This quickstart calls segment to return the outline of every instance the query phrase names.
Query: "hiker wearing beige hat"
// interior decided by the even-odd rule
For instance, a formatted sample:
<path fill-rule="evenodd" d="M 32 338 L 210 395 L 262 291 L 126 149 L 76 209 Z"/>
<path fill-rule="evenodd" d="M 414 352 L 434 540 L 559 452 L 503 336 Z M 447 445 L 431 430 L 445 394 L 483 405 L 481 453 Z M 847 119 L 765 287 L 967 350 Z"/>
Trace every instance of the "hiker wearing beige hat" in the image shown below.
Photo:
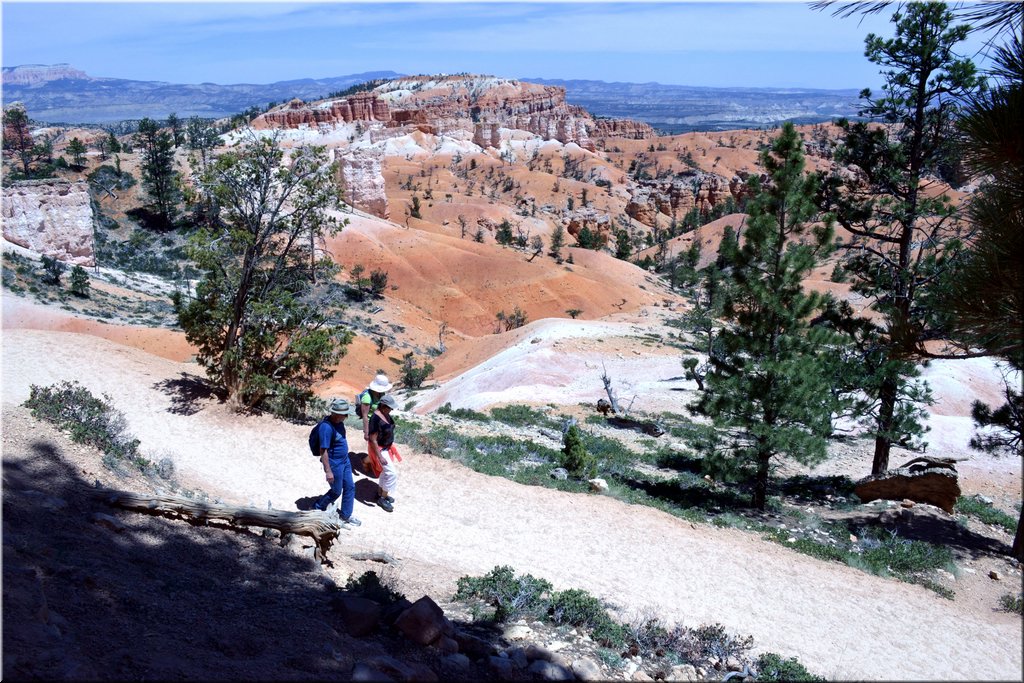
<path fill-rule="evenodd" d="M 344 423 L 345 418 L 354 414 L 353 408 L 346 399 L 336 398 L 329 405 L 329 413 L 314 429 L 310 435 L 310 446 L 313 452 L 319 456 L 329 489 L 313 506 L 316 510 L 325 510 L 341 496 L 342 501 L 338 512 L 345 528 L 360 525 L 360 521 L 352 516 L 354 506 L 355 488 Z"/>

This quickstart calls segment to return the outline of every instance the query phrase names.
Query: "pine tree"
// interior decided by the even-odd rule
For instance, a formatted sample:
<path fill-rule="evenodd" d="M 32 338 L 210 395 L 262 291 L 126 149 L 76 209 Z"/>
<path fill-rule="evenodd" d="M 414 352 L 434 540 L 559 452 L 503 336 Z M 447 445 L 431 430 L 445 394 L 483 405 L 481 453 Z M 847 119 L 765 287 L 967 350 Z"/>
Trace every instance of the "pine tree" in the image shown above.
<path fill-rule="evenodd" d="M 495 240 L 498 244 L 505 245 L 510 245 L 513 241 L 514 238 L 510 222 L 505 218 L 499 225 L 495 233 Z"/>
<path fill-rule="evenodd" d="M 786 123 L 770 149 L 761 153 L 761 162 L 771 178 L 765 186 L 752 179 L 753 198 L 748 206 L 749 217 L 724 299 L 723 314 L 729 325 L 719 333 L 720 351 L 711 357 L 712 368 L 706 377 L 706 389 L 690 409 L 713 420 L 710 428 L 691 442 L 722 470 L 753 471 L 754 487 L 752 505 L 763 510 L 766 503 L 769 470 L 772 459 L 783 454 L 808 465 L 824 460 L 834 405 L 828 387 L 828 376 L 819 368 L 818 357 L 826 352 L 833 337 L 829 332 L 810 326 L 810 317 L 823 301 L 820 295 L 803 291 L 802 281 L 831 249 L 832 230 L 830 225 L 807 230 L 806 224 L 817 216 L 815 200 L 820 180 L 817 175 L 805 175 L 801 140 L 791 123 Z"/>
<path fill-rule="evenodd" d="M 81 297 L 89 297 L 90 282 L 88 274 L 84 268 L 79 265 L 75 265 L 72 269 L 70 276 L 70 284 L 69 288 L 72 293 Z"/>
<path fill-rule="evenodd" d="M 79 167 L 85 166 L 85 155 L 87 150 L 85 145 L 79 138 L 75 137 L 69 141 L 67 148 L 67 153 L 72 155 L 73 164 Z"/>
<path fill-rule="evenodd" d="M 549 246 L 549 254 L 552 258 L 559 259 L 561 258 L 561 251 L 565 243 L 565 231 L 562 225 L 559 223 L 555 225 L 552 233 Z"/>
<path fill-rule="evenodd" d="M 142 167 L 143 185 L 152 199 L 155 210 L 167 228 L 172 225 L 177 212 L 177 205 L 180 195 L 178 175 L 174 168 L 174 146 L 170 133 L 160 129 L 157 123 L 145 117 L 140 123 L 135 139 L 142 152 Z"/>
<path fill-rule="evenodd" d="M 825 205 L 853 238 L 845 247 L 845 269 L 852 275 L 853 291 L 871 300 L 871 307 L 883 320 L 860 344 L 868 350 L 862 362 L 873 372 L 865 392 L 876 399 L 876 407 L 868 417 L 875 444 L 872 474 L 886 471 L 892 444 L 921 448 L 923 405 L 930 401 L 927 385 L 917 379 L 916 360 L 936 356 L 924 348 L 925 340 L 947 336 L 947 322 L 929 302 L 943 295 L 938 289 L 949 284 L 948 272 L 960 261 L 961 239 L 957 211 L 945 195 L 935 193 L 933 178 L 953 155 L 957 107 L 979 85 L 972 62 L 956 57 L 954 47 L 967 36 L 967 26 L 950 27 L 953 16 L 943 3 L 909 3 L 905 12 L 893 14 L 896 37 L 887 40 L 871 33 L 865 40 L 868 60 L 883 67 L 883 95 L 876 100 L 869 89 L 862 92 L 862 114 L 880 123 L 839 121 L 844 137 L 835 157 L 840 167 L 855 167 L 858 172 L 830 179 Z"/>

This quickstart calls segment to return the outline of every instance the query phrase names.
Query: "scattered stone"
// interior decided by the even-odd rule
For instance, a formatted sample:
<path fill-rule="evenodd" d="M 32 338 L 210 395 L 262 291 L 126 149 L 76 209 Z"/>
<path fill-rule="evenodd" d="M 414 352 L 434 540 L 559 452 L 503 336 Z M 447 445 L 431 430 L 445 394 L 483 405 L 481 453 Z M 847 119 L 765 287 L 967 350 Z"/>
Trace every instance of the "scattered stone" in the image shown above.
<path fill-rule="evenodd" d="M 445 656 L 441 660 L 442 671 L 451 672 L 457 674 L 461 674 L 470 668 L 471 664 L 471 660 L 465 654 L 458 653 Z M 461 678 L 464 677 L 460 675 L 450 676 L 452 678 Z"/>
<path fill-rule="evenodd" d="M 527 670 L 535 675 L 539 676 L 542 680 L 553 681 L 571 681 L 575 678 L 572 671 L 560 665 L 547 661 L 538 659 L 531 664 Z"/>
<path fill-rule="evenodd" d="M 741 671 L 743 667 L 740 662 L 736 657 L 728 657 L 725 663 L 726 669 L 731 672 L 736 672 Z"/>
<path fill-rule="evenodd" d="M 901 507 L 906 508 L 910 508 L 914 507 L 915 503 L 913 500 L 907 499 L 905 499 L 900 502 Z"/>
<path fill-rule="evenodd" d="M 557 480 L 563 481 L 567 480 L 569 475 L 568 471 L 564 468 L 559 467 L 554 469 L 550 473 L 551 477 Z"/>
<path fill-rule="evenodd" d="M 354 637 L 364 637 L 376 631 L 381 619 L 381 606 L 374 601 L 365 598 L 353 596 L 345 596 L 337 599 L 332 606 L 340 615 L 347 632 Z"/>
<path fill-rule="evenodd" d="M 353 666 L 351 677 L 351 681 L 371 681 L 387 683 L 395 681 L 395 679 L 387 676 L 383 672 L 376 670 L 367 664 L 362 662 L 358 662 Z"/>
<path fill-rule="evenodd" d="M 997 571 L 993 570 L 989 572 L 989 578 L 993 579 L 994 580 L 999 581 L 1001 580 L 1001 576 Z"/>
<path fill-rule="evenodd" d="M 435 648 L 442 654 L 449 655 L 458 653 L 459 649 L 458 642 L 454 639 L 444 635 L 442 635 L 431 645 Z"/>
<path fill-rule="evenodd" d="M 460 652 L 465 654 L 475 659 L 480 659 L 493 653 L 493 645 L 487 641 L 474 635 L 460 631 L 456 631 L 452 636 L 458 644 Z"/>
<path fill-rule="evenodd" d="M 491 655 L 488 660 L 489 665 L 499 679 L 508 680 L 511 678 L 513 671 L 513 663 L 506 657 L 495 656 Z"/>
<path fill-rule="evenodd" d="M 410 640 L 420 645 L 430 644 L 443 634 L 453 632 L 452 627 L 445 617 L 442 609 L 428 596 L 423 596 L 397 618 L 395 622 L 395 627 Z"/>
<path fill-rule="evenodd" d="M 635 681 L 653 681 L 654 679 L 645 672 L 640 669 L 632 674 L 631 679 Z"/>
<path fill-rule="evenodd" d="M 854 491 L 861 500 L 866 503 L 879 499 L 898 501 L 908 499 L 917 503 L 928 503 L 936 506 L 951 514 L 956 501 L 961 492 L 958 481 L 958 474 L 952 462 L 931 458 L 916 458 L 899 468 L 864 478 L 857 483 Z"/>
<path fill-rule="evenodd" d="M 586 657 L 581 657 L 572 661 L 570 668 L 577 679 L 583 681 L 598 681 L 605 679 L 598 664 Z"/>
<path fill-rule="evenodd" d="M 603 493 L 608 491 L 609 487 L 607 483 L 604 479 L 600 478 L 595 478 L 588 481 L 592 490 L 599 493 Z"/>
<path fill-rule="evenodd" d="M 504 629 L 503 636 L 507 641 L 516 641 L 526 639 L 534 633 L 528 626 L 521 624 L 512 624 Z"/>
<path fill-rule="evenodd" d="M 693 665 L 689 664 L 675 665 L 671 669 L 667 680 L 672 681 L 687 681 L 685 682 L 697 681 L 699 678 L 697 670 Z"/>
<path fill-rule="evenodd" d="M 106 528 L 114 532 L 119 534 L 126 530 L 127 526 L 114 517 L 104 513 L 97 512 L 92 515 L 91 519 L 93 523 Z"/>

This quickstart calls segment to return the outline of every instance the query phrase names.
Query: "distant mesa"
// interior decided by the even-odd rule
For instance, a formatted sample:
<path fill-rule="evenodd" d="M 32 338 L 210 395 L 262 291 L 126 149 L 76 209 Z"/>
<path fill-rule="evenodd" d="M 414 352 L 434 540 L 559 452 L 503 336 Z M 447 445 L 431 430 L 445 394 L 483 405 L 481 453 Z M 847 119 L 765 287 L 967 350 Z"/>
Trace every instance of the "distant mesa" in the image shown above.
<path fill-rule="evenodd" d="M 95 80 L 83 71 L 74 68 L 69 64 L 63 63 L 52 65 L 43 65 L 35 64 L 4 67 L 2 71 L 2 82 L 4 86 L 18 85 L 33 86 L 54 81 L 65 80 L 75 80 L 90 81 Z"/>

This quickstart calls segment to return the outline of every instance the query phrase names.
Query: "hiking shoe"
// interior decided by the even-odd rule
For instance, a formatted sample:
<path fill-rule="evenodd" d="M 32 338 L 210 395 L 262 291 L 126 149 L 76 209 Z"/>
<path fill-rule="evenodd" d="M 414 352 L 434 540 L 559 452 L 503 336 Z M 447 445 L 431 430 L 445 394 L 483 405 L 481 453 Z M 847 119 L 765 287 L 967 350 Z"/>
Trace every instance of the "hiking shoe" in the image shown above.
<path fill-rule="evenodd" d="M 390 499 L 390 497 L 378 497 L 377 503 L 381 508 L 388 512 L 393 512 L 393 504 L 392 506 L 393 499 Z"/>
<path fill-rule="evenodd" d="M 342 523 L 343 527 L 349 527 L 360 526 L 361 522 L 356 518 L 351 516 L 348 518 L 340 518 Z"/>

